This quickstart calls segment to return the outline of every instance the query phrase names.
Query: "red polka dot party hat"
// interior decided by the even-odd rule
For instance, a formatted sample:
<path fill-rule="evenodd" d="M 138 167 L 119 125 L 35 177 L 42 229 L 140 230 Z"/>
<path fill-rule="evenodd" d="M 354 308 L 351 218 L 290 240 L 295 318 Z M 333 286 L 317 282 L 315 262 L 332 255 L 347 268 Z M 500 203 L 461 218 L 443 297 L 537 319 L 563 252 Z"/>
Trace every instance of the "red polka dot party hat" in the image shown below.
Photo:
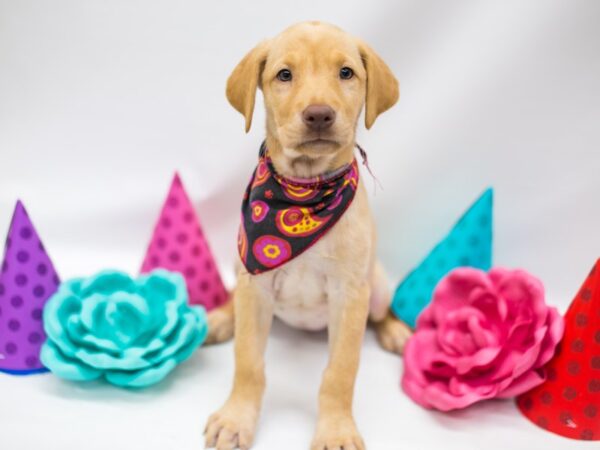
<path fill-rule="evenodd" d="M 177 172 L 174 176 L 166 201 L 163 206 L 145 257 L 141 269 L 142 273 L 148 272 L 156 268 L 162 268 L 173 271 L 180 272 L 186 280 L 189 296 L 189 303 L 203 305 L 208 311 L 226 302 L 228 295 L 195 211 Z"/>
<path fill-rule="evenodd" d="M 600 258 L 592 270 L 570 306 L 565 316 L 565 333 L 556 355 L 545 368 L 547 381 L 517 398 L 517 404 L 522 413 L 530 420 L 539 426 L 557 434 L 570 438 L 584 440 L 600 440 Z"/>
<path fill-rule="evenodd" d="M 42 319 L 43 307 L 50 296 L 57 290 L 59 279 L 51 261 L 22 203 L 18 201 L 16 205 L 6 241 L 4 257 L 0 271 L 0 371 L 16 375 L 23 375 L 47 371 L 39 360 L 40 347 L 45 340 Z"/>

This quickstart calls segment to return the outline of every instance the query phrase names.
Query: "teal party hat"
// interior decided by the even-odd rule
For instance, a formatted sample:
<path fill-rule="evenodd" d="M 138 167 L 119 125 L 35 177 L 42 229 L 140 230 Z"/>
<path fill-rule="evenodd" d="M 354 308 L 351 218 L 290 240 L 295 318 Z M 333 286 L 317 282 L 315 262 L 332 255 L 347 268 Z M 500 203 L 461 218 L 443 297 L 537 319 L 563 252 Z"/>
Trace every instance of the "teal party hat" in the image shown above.
<path fill-rule="evenodd" d="M 457 267 L 468 266 L 487 271 L 491 267 L 492 259 L 493 192 L 493 188 L 488 188 L 464 214 L 449 233 L 429 254 L 400 284 L 396 290 L 392 303 L 392 310 L 396 316 L 414 328 L 418 316 L 423 309 L 430 303 L 435 286 L 446 274 Z"/>

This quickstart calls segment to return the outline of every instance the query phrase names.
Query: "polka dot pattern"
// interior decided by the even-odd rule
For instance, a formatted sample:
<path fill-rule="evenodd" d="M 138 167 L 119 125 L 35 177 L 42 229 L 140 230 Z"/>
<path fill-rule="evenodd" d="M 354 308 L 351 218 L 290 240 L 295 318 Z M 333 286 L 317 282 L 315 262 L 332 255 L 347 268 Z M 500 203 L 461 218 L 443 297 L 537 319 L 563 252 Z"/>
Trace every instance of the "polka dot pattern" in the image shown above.
<path fill-rule="evenodd" d="M 430 302 L 436 285 L 446 274 L 457 267 L 469 266 L 488 271 L 492 265 L 492 255 L 493 190 L 490 188 L 484 192 L 474 204 L 466 212 L 450 232 L 430 253 L 401 283 L 396 290 L 392 304 L 392 310 L 398 317 L 413 327 L 419 314 Z"/>
<path fill-rule="evenodd" d="M 44 304 L 57 289 L 59 282 L 51 261 L 39 239 L 36 231 L 22 203 L 17 202 L 5 246 L 5 253 L 0 274 L 0 347 L 0 371 L 16 374 L 25 374 L 45 370 L 39 360 L 40 347 L 46 338 L 41 321 Z"/>
<path fill-rule="evenodd" d="M 156 225 L 141 268 L 142 273 L 148 272 L 156 268 L 163 268 L 168 270 L 180 272 L 186 280 L 191 304 L 202 304 L 208 311 L 226 302 L 229 297 L 220 276 L 214 269 L 216 265 L 191 201 L 187 194 L 178 174 L 175 174 L 168 194 Z"/>
<path fill-rule="evenodd" d="M 600 316 L 595 312 L 600 311 L 600 271 L 594 269 L 600 265 L 599 259 L 565 315 L 565 334 L 561 345 L 562 349 L 546 367 L 546 382 L 516 399 L 518 407 L 526 417 L 543 428 L 566 437 L 583 440 L 600 440 L 600 342 Z"/>

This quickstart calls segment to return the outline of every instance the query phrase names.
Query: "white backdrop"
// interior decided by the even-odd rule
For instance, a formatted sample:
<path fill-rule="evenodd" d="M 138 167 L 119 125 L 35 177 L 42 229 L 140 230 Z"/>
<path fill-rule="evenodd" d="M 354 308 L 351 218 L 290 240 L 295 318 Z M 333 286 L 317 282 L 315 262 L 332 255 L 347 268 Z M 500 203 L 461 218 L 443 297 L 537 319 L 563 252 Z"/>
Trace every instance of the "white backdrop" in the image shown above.
<path fill-rule="evenodd" d="M 369 153 L 371 167 L 383 186 L 371 199 L 379 223 L 381 256 L 395 283 L 440 239 L 467 206 L 489 184 L 496 188 L 495 263 L 528 269 L 545 281 L 549 301 L 564 310 L 600 252 L 600 1 L 330 1 L 277 2 L 123 1 L 58 1 L 0 0 L 0 237 L 6 231 L 16 198 L 23 199 L 63 279 L 112 266 L 136 272 L 174 169 L 178 169 L 195 203 L 226 280 L 231 283 L 239 205 L 264 132 L 262 106 L 257 107 L 253 130 L 245 136 L 242 117 L 225 102 L 224 81 L 235 64 L 256 42 L 299 20 L 318 19 L 335 23 L 370 43 L 391 66 L 401 83 L 400 104 L 379 118 L 372 131 L 359 131 L 359 141 Z M 12 450 L 45 448 L 200 449 L 203 422 L 227 395 L 232 371 L 231 344 L 200 351 L 165 383 L 142 393 L 123 392 L 100 384 L 77 386 L 46 376 L 23 378 L 0 377 L 0 448 Z M 591 448 L 542 432 L 520 417 L 511 402 L 491 402 L 451 416 L 426 412 L 410 402 L 399 390 L 399 358 L 382 353 L 368 334 L 357 386 L 355 412 L 370 449 L 472 448 L 488 440 L 487 448 Z M 307 449 L 315 419 L 319 377 L 326 360 L 326 337 L 292 331 L 277 323 L 267 352 L 268 388 L 256 449 Z M 370 192 L 374 182 L 363 172 Z"/>

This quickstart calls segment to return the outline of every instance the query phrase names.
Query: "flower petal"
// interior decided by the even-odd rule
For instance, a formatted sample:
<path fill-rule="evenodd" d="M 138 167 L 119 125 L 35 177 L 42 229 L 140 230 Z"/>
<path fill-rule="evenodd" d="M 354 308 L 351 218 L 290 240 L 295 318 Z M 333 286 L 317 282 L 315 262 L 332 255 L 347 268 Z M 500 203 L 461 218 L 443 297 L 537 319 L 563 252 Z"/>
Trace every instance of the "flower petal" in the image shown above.
<path fill-rule="evenodd" d="M 508 398 L 516 396 L 526 392 L 541 384 L 545 379 L 541 372 L 536 370 L 532 370 L 525 373 L 519 377 L 510 381 L 510 383 L 504 388 L 501 391 L 497 396 L 499 398 Z"/>
<path fill-rule="evenodd" d="M 434 291 L 432 301 L 428 308 L 432 310 L 433 318 L 434 322 L 438 324 L 443 323 L 448 312 L 455 310 L 467 305 L 470 293 L 477 287 L 486 291 L 493 290 L 493 286 L 491 282 L 488 278 L 486 272 L 476 269 L 468 267 L 462 267 L 453 270 L 439 282 Z M 417 320 L 417 328 L 419 328 L 419 320 Z"/>
<path fill-rule="evenodd" d="M 150 322 L 151 324 L 150 330 L 154 330 L 140 336 L 133 345 L 136 346 L 144 346 L 153 340 L 156 349 L 156 339 L 162 340 L 171 333 L 178 323 L 181 311 L 186 310 L 188 294 L 185 279 L 179 274 L 166 271 L 161 269 L 157 269 L 147 275 L 141 276 L 137 282 L 140 294 L 146 298 L 153 316 Z"/>
<path fill-rule="evenodd" d="M 104 321 L 113 331 L 115 341 L 123 348 L 130 346 L 138 337 L 146 331 L 151 317 L 148 305 L 143 297 L 136 293 L 118 292 L 111 296 L 110 300 L 106 306 Z"/>
<path fill-rule="evenodd" d="M 465 356 L 457 359 L 455 363 L 457 373 L 461 375 L 465 375 L 478 368 L 484 368 L 493 362 L 501 351 L 501 347 L 487 347 L 479 350 L 474 354 Z M 485 369 L 484 373 L 488 371 Z"/>
<path fill-rule="evenodd" d="M 83 364 L 79 361 L 69 358 L 63 354 L 57 346 L 51 341 L 46 341 L 41 348 L 40 357 L 41 362 L 51 371 L 56 375 L 62 378 L 79 381 L 85 381 L 97 379 L 101 376 L 101 372 L 93 368 Z"/>
<path fill-rule="evenodd" d="M 486 317 L 478 310 L 469 306 L 464 307 L 447 312 L 445 321 L 439 325 L 437 334 L 438 338 L 438 342 L 443 351 L 451 355 L 469 355 L 475 352 L 478 348 L 473 335 L 469 331 L 469 323 L 472 319 L 482 321 Z"/>
<path fill-rule="evenodd" d="M 165 337 L 165 346 L 157 352 L 145 354 L 144 358 L 148 361 L 153 364 L 157 361 L 159 361 L 169 357 L 176 353 L 181 347 L 196 339 L 198 334 L 204 332 L 203 325 L 206 321 L 204 308 L 193 306 L 181 316 L 179 325 L 176 327 L 171 335 Z"/>
<path fill-rule="evenodd" d="M 118 386 L 125 387 L 145 387 L 156 383 L 160 381 L 176 367 L 176 361 L 172 358 L 163 361 L 156 365 L 143 370 L 131 371 L 108 371 L 104 374 L 107 381 Z"/>
<path fill-rule="evenodd" d="M 92 351 L 101 351 L 115 355 L 121 352 L 119 348 L 112 340 L 101 338 L 89 333 L 89 330 L 85 328 L 82 324 L 79 316 L 73 315 L 69 317 L 65 328 L 70 341 L 77 346 L 88 348 Z"/>
<path fill-rule="evenodd" d="M 75 357 L 86 364 L 98 369 L 107 370 L 136 370 L 150 366 L 151 364 L 143 358 L 123 355 L 114 356 L 110 354 L 85 348 L 80 348 L 75 352 Z"/>
<path fill-rule="evenodd" d="M 182 347 L 172 356 L 163 360 L 158 364 L 149 368 L 131 372 L 117 371 L 109 371 L 105 374 L 106 380 L 118 386 L 129 387 L 145 387 L 156 383 L 160 381 L 180 363 L 189 358 L 204 340 L 207 333 L 207 328 L 205 325 L 186 345 Z"/>
<path fill-rule="evenodd" d="M 85 279 L 81 285 L 81 289 L 80 296 L 85 298 L 93 294 L 99 294 L 110 295 L 116 292 L 124 291 L 127 292 L 135 292 L 135 283 L 131 277 L 126 273 L 112 270 L 108 270 L 100 272 L 94 276 Z"/>
<path fill-rule="evenodd" d="M 73 293 L 71 287 L 78 284 L 78 279 L 71 282 L 64 283 L 54 295 L 50 297 L 43 310 L 43 320 L 44 330 L 49 340 L 53 341 L 60 349 L 63 354 L 72 358 L 77 350 L 77 346 L 72 343 L 66 330 L 66 325 L 69 317 L 74 314 L 79 314 L 81 307 L 80 299 Z"/>
<path fill-rule="evenodd" d="M 547 320 L 548 331 L 541 345 L 541 350 L 537 360 L 534 365 L 536 367 L 540 367 L 546 364 L 554 355 L 558 344 L 563 339 L 565 325 L 564 324 L 564 319 L 558 312 L 556 308 L 549 308 Z"/>
<path fill-rule="evenodd" d="M 509 303 L 509 308 L 519 312 L 519 316 L 530 316 L 536 326 L 545 323 L 548 307 L 545 303 L 545 294 L 543 285 L 539 279 L 522 270 L 515 270 L 511 271 L 499 268 L 495 268 L 490 271 L 490 276 L 494 281 L 499 293 Z"/>
<path fill-rule="evenodd" d="M 106 295 L 98 293 L 91 293 L 81 304 L 81 310 L 79 314 L 81 323 L 88 331 L 93 330 L 97 334 L 104 337 L 113 333 L 110 330 L 106 331 L 106 326 L 102 323 L 105 312 L 107 297 Z"/>

